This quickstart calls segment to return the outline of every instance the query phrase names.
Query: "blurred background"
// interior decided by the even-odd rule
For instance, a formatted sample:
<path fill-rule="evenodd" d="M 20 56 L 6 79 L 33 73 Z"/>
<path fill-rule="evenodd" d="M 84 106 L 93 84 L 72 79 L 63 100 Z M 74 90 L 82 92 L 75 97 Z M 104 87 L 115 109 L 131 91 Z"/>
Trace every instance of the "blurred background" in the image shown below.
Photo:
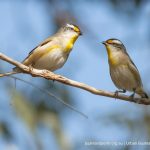
<path fill-rule="evenodd" d="M 146 92 L 150 93 L 150 77 L 149 79 L 150 69 L 149 61 L 150 53 L 150 1 L 146 0 L 128 0 L 126 1 L 120 0 L 30 0 L 22 1 L 16 0 L 0 0 L 0 52 L 4 53 L 12 58 L 21 62 L 33 48 L 46 38 L 56 32 L 61 25 L 67 22 L 77 24 L 83 32 L 83 36 L 78 39 L 68 60 L 64 67 L 55 72 L 71 79 L 86 83 L 99 89 L 113 91 L 117 90 L 110 78 L 106 51 L 101 42 L 110 38 L 117 38 L 121 40 L 127 48 L 128 52 L 138 68 L 140 72 Z M 105 149 L 116 150 L 123 149 L 130 150 L 134 149 L 139 150 L 145 150 L 149 149 L 149 145 L 137 146 L 139 145 L 111 146 L 101 146 L 97 145 L 93 146 L 87 146 L 85 142 L 95 141 L 100 142 L 104 141 L 121 142 L 129 141 L 133 142 L 137 141 L 146 142 L 150 141 L 150 106 L 146 106 L 94 95 L 82 90 L 64 85 L 60 83 L 46 80 L 41 78 L 34 78 L 28 75 L 21 74 L 15 76 L 29 81 L 41 88 L 49 91 L 87 115 L 87 119 L 66 107 L 55 99 L 22 82 L 18 81 L 15 88 L 15 80 L 6 77 L 0 79 L 0 150 L 90 150 Z M 0 71 L 5 72 L 10 71 L 13 66 L 0 60 Z"/>

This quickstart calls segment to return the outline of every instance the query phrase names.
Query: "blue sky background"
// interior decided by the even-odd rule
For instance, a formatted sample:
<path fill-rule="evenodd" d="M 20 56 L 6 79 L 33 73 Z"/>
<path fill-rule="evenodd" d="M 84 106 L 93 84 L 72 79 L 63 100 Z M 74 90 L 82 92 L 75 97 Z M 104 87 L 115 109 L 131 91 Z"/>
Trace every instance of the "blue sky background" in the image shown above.
<path fill-rule="evenodd" d="M 78 39 L 68 60 L 64 67 L 56 72 L 71 79 L 85 83 L 97 88 L 109 91 L 115 91 L 116 89 L 109 76 L 109 69 L 107 59 L 107 54 L 105 48 L 100 42 L 112 38 L 117 38 L 121 40 L 126 47 L 129 54 L 135 63 L 139 70 L 142 78 L 145 90 L 149 92 L 150 87 L 149 83 L 150 81 L 149 77 L 150 69 L 149 63 L 150 49 L 150 31 L 149 27 L 150 23 L 150 2 L 148 1 L 143 3 L 138 7 L 134 7 L 134 1 L 130 1 L 124 2 L 122 9 L 120 9 L 109 1 L 71 1 L 72 11 L 71 12 L 76 19 L 84 35 Z M 142 127 L 144 112 L 148 112 L 149 106 L 143 106 L 132 103 L 94 95 L 82 90 L 68 86 L 67 88 L 73 99 L 73 105 L 81 111 L 88 115 L 89 119 L 85 119 L 82 117 L 66 108 L 61 112 L 60 117 L 61 127 L 66 136 L 66 142 L 71 145 L 70 149 L 91 149 L 91 147 L 85 146 L 83 142 L 92 140 L 101 141 L 135 141 L 140 140 L 142 141 L 149 140 L 146 129 Z M 28 1 L 13 1 L 8 0 L 4 1 L 0 1 L 0 17 L 1 21 L 0 26 L 0 51 L 5 54 L 21 62 L 33 48 L 43 40 L 54 33 L 56 28 L 53 20 L 56 13 L 56 11 L 53 5 L 48 5 L 48 1 L 36 1 L 32 0 Z M 3 134 L 0 133 L 0 150 L 23 150 L 30 149 L 34 150 L 39 149 L 34 136 L 38 136 L 41 141 L 43 150 L 52 149 L 61 149 L 58 145 L 52 129 L 49 130 L 39 125 L 37 129 L 36 134 L 32 134 L 22 119 L 15 112 L 11 104 L 11 100 L 13 96 L 8 89 L 8 85 L 13 87 L 14 83 L 13 79 L 3 78 L 0 81 L 0 121 L 6 124 L 13 136 L 10 140 L 6 140 Z M 40 87 L 43 79 L 33 78 L 27 75 L 16 75 L 19 77 L 35 83 Z M 17 89 L 21 90 L 25 94 L 29 94 L 32 88 L 25 84 L 18 81 L 17 84 Z M 13 66 L 0 60 L 1 69 L 4 71 L 10 71 Z M 68 8 L 68 4 L 64 1 L 58 1 L 60 6 L 56 6 L 61 10 L 70 11 Z M 126 122 L 129 121 L 137 121 L 135 128 L 129 128 Z M 60 83 L 55 82 L 54 85 L 60 85 Z M 147 149 L 144 146 L 139 148 Z M 121 118 L 118 122 L 116 118 Z M 98 147 L 93 147 L 93 149 L 100 148 Z M 65 87 L 65 84 L 60 87 Z M 56 104 L 60 105 L 57 101 Z M 138 149 L 139 147 L 132 148 Z M 34 95 L 35 93 L 30 93 Z"/>

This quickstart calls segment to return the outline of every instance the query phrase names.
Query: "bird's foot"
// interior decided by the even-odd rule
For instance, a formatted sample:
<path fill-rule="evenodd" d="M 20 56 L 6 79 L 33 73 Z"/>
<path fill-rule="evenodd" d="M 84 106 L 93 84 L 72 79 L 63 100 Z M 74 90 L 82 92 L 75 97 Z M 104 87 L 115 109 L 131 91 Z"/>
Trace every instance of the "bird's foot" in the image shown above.
<path fill-rule="evenodd" d="M 134 101 L 135 91 L 136 89 L 134 87 L 133 91 L 133 95 L 132 93 L 129 97 L 133 99 Z"/>
<path fill-rule="evenodd" d="M 135 95 L 135 89 L 133 93 L 134 94 L 132 94 L 128 97 L 132 98 L 132 99 L 135 103 L 140 104 L 141 103 L 141 99 L 136 100 L 134 99 Z"/>
<path fill-rule="evenodd" d="M 134 99 L 135 93 L 134 93 L 129 96 L 129 97 L 133 99 Z"/>
<path fill-rule="evenodd" d="M 115 99 L 118 97 L 119 93 L 125 93 L 127 91 L 123 89 L 124 90 L 116 90 L 115 93 Z"/>

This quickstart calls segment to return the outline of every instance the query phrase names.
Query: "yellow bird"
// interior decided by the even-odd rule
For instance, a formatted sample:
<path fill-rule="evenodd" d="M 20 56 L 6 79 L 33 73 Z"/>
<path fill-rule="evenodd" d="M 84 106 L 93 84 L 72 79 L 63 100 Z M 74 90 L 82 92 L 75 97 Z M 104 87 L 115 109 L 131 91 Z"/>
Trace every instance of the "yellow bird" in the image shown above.
<path fill-rule="evenodd" d="M 78 26 L 71 24 L 66 24 L 66 25 L 60 28 L 57 33 L 50 37 L 45 40 L 40 44 L 32 50 L 22 63 L 27 66 L 29 66 L 38 69 L 46 69 L 52 71 L 54 71 L 62 67 L 65 63 L 73 47 L 75 42 L 80 35 L 82 35 L 82 34 Z M 0 77 L 4 76 L 18 73 L 22 72 L 19 68 L 15 67 L 12 72 L 4 73 L 6 74 L 1 74 Z"/>
<path fill-rule="evenodd" d="M 148 96 L 144 90 L 139 72 L 137 68 L 131 59 L 127 52 L 125 47 L 121 41 L 117 39 L 110 39 L 108 40 L 103 42 L 107 50 L 108 55 L 108 59 L 110 71 L 110 75 L 112 80 L 118 89 L 122 89 L 116 92 L 117 95 L 119 91 L 125 93 L 127 89 L 127 91 L 131 91 L 135 92 L 131 95 L 133 98 L 135 93 L 139 94 L 142 98 L 148 98 Z"/>

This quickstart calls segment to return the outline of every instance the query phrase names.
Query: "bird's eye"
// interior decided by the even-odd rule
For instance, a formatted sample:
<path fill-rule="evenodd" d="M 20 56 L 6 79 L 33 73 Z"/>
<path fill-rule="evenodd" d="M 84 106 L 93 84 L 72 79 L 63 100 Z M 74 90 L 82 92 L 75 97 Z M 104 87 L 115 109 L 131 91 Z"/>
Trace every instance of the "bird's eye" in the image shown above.
<path fill-rule="evenodd" d="M 122 49 L 122 45 L 114 43 L 112 45 L 117 48 L 120 49 Z"/>
<path fill-rule="evenodd" d="M 74 28 L 70 27 L 65 27 L 65 30 L 75 31 Z"/>
<path fill-rule="evenodd" d="M 74 28 L 70 28 L 70 30 L 74 31 Z"/>
<path fill-rule="evenodd" d="M 118 44 L 114 43 L 110 43 L 115 46 Z"/>
<path fill-rule="evenodd" d="M 119 44 L 115 43 L 111 43 L 112 45 L 117 47 Z"/>

